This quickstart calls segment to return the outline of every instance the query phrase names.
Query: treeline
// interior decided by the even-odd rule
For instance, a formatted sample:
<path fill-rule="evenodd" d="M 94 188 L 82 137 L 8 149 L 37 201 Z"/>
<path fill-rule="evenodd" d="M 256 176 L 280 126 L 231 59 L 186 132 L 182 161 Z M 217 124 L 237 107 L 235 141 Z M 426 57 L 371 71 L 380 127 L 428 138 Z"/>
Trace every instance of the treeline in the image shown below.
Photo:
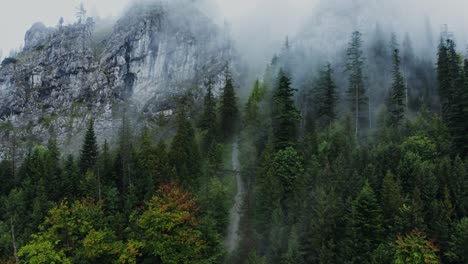
<path fill-rule="evenodd" d="M 453 39 L 442 37 L 438 52 L 437 77 L 440 97 L 435 95 L 428 98 L 427 106 L 421 105 L 416 112 L 407 103 L 415 100 L 407 89 L 407 81 L 401 67 L 401 51 L 394 36 L 390 44 L 392 69 L 388 69 L 391 79 L 384 104 L 373 106 L 378 112 L 371 112 L 366 67 L 361 33 L 353 32 L 347 49 L 344 68 L 347 79 L 346 95 L 342 95 L 335 80 L 340 77 L 330 64 L 325 65 L 311 86 L 298 92 L 291 86 L 291 74 L 280 69 L 289 67 L 280 61 L 288 61 L 286 52 L 275 58 L 268 67 L 262 82 L 256 82 L 244 109 L 241 136 L 242 170 L 249 189 L 244 219 L 245 235 L 239 250 L 239 256 L 233 263 L 425 263 L 468 263 L 467 243 L 468 239 L 468 165 L 467 158 L 468 98 L 468 59 L 457 53 Z M 370 122 L 373 115 L 378 117 L 371 127 Z"/>
<path fill-rule="evenodd" d="M 208 89 L 201 114 L 191 114 L 196 107 L 190 96 L 181 98 L 174 120 L 176 129 L 173 137 L 156 140 L 157 131 L 147 128 L 137 132 L 131 128 L 130 121 L 124 115 L 118 139 L 113 147 L 105 140 L 99 146 L 93 120 L 89 121 L 80 152 L 63 158 L 53 133 L 47 145 L 34 147 L 18 169 L 9 158 L 0 162 L 1 195 L 0 238 L 0 263 L 221 263 L 226 255 L 222 241 L 226 231 L 231 203 L 233 196 L 226 183 L 232 176 L 222 164 L 230 151 L 229 144 L 237 128 L 238 119 L 237 100 L 231 76 L 226 70 L 226 84 L 219 99 L 214 97 L 211 82 L 207 83 Z"/>
<path fill-rule="evenodd" d="M 199 105 L 189 96 L 181 98 L 172 121 L 175 125 L 173 137 L 156 139 L 156 131 L 147 128 L 135 132 L 124 115 L 119 138 L 112 147 L 106 141 L 100 146 L 90 119 L 80 152 L 73 156 L 62 157 L 53 134 L 47 145 L 34 147 L 18 168 L 14 161 L 7 159 L 0 162 L 1 195 L 0 238 L 0 261 L 8 263 L 277 263 L 456 263 L 468 263 L 468 172 L 468 59 L 459 54 L 452 39 L 443 36 L 439 45 L 436 77 L 439 96 L 431 90 L 417 90 L 409 78 L 426 75 L 419 72 L 427 63 L 410 63 L 407 43 L 400 46 L 393 35 L 387 49 L 371 45 L 372 58 L 393 66 L 369 71 L 361 33 L 353 32 L 342 65 L 345 72 L 335 72 L 332 63 L 325 64 L 313 82 L 296 91 L 291 66 L 289 41 L 280 57 L 276 56 L 268 66 L 262 81 L 257 81 L 243 107 L 239 109 L 233 80 L 228 70 L 222 95 L 217 99 L 211 82 L 207 80 L 203 104 Z M 225 234 L 232 197 L 224 160 L 234 137 L 240 140 L 242 173 L 247 189 L 241 222 L 241 242 L 236 251 L 228 257 L 221 241 Z M 373 84 L 388 85 L 388 89 L 373 90 L 368 81 L 369 76 L 375 79 Z M 377 71 L 390 77 L 388 83 L 375 75 Z M 345 88 L 338 80 L 345 79 Z"/>

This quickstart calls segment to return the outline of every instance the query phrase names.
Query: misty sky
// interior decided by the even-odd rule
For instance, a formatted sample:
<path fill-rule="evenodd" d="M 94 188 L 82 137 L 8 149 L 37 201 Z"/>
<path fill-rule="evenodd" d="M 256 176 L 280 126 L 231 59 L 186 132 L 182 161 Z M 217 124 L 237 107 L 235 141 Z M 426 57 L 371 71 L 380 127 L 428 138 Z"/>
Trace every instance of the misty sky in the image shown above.
<path fill-rule="evenodd" d="M 357 12 L 367 8 L 363 13 L 371 17 L 371 21 L 378 19 L 384 19 L 392 25 L 392 30 L 400 31 L 415 34 L 424 30 L 423 25 L 424 18 L 430 18 L 434 33 L 439 34 L 441 25 L 447 23 L 462 43 L 466 45 L 466 33 L 468 29 L 468 17 L 466 13 L 468 9 L 468 0 L 295 0 L 197 0 L 202 8 L 213 20 L 222 25 L 225 19 L 230 23 L 232 36 L 243 56 L 256 61 L 263 65 L 267 58 L 271 58 L 271 53 L 279 50 L 287 35 L 293 37 L 298 33 L 314 32 L 319 33 L 333 28 L 333 21 L 335 30 L 346 26 L 347 21 L 339 18 L 344 14 L 353 16 L 347 6 L 353 3 L 361 6 Z M 111 15 L 118 16 L 130 2 L 139 0 L 0 0 L 0 5 L 2 12 L 0 16 L 0 49 L 3 53 L 3 57 L 8 56 L 9 51 L 14 48 L 18 48 L 23 42 L 24 34 L 34 22 L 41 21 L 48 26 L 55 26 L 62 15 L 67 23 L 71 23 L 75 21 L 76 8 L 82 1 L 90 16 L 99 16 L 103 18 Z M 313 16 L 322 14 L 331 10 L 338 10 L 345 8 L 344 13 L 337 13 L 332 21 L 326 21 L 325 25 L 310 21 Z"/>
<path fill-rule="evenodd" d="M 131 0 L 0 0 L 0 5 L 3 12 L 0 16 L 0 48 L 3 52 L 3 57 L 7 56 L 11 49 L 16 49 L 23 43 L 24 35 L 33 23 L 40 21 L 49 26 L 53 26 L 57 24 L 59 18 L 63 16 L 66 23 L 71 23 L 75 21 L 76 7 L 83 1 L 89 15 L 105 17 L 119 15 L 125 8 Z M 268 25 L 276 25 L 275 21 L 279 19 L 284 20 L 280 27 L 273 30 L 284 33 L 297 30 L 299 25 L 310 11 L 316 0 L 204 0 L 209 2 L 209 9 L 216 14 L 215 20 L 222 23 L 226 17 L 226 19 L 235 23 L 233 30 L 234 35 L 240 27 L 255 25 L 264 35 L 274 29 Z M 263 8 L 268 4 L 270 8 Z"/>

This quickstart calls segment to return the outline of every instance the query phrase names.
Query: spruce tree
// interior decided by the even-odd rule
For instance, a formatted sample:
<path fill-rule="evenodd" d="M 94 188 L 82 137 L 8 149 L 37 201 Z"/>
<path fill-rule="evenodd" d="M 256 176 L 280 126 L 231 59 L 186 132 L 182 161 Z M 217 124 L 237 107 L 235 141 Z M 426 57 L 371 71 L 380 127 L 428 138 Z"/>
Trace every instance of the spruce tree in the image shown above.
<path fill-rule="evenodd" d="M 62 193 L 64 197 L 70 200 L 78 199 L 81 195 L 80 188 L 80 178 L 79 173 L 80 175 L 79 169 L 72 155 L 68 155 L 65 161 L 64 168 L 62 174 L 62 184 L 61 182 Z"/>
<path fill-rule="evenodd" d="M 88 170 L 93 169 L 98 157 L 98 147 L 96 137 L 94 130 L 94 122 L 92 118 L 89 122 L 87 131 L 86 132 L 80 155 L 80 168 L 82 173 L 85 174 Z"/>
<path fill-rule="evenodd" d="M 177 115 L 177 131 L 172 143 L 169 156 L 171 165 L 176 169 L 177 179 L 185 188 L 194 188 L 198 182 L 201 170 L 200 157 L 197 143 L 195 139 L 195 132 L 187 116 L 186 111 L 183 107 L 179 107 Z"/>
<path fill-rule="evenodd" d="M 295 89 L 291 87 L 291 80 L 281 69 L 278 78 L 278 84 L 274 94 L 273 121 L 273 136 L 275 148 L 278 150 L 291 146 L 296 147 L 298 134 L 298 128 L 300 116 L 299 111 L 296 109 L 293 98 Z"/>
<path fill-rule="evenodd" d="M 441 39 L 440 41 L 438 53 L 437 70 L 438 87 L 439 89 L 440 102 L 443 115 L 446 117 L 449 111 L 449 99 L 451 95 L 451 89 L 452 91 L 451 83 L 449 61 L 449 54 L 447 45 L 444 39 Z"/>
<path fill-rule="evenodd" d="M 345 70 L 349 73 L 348 80 L 348 84 L 349 86 L 347 92 L 351 105 L 351 112 L 353 113 L 355 120 L 355 137 L 358 138 L 360 129 L 360 120 L 363 119 L 365 109 L 368 99 L 366 95 L 366 90 L 364 84 L 364 76 L 363 72 L 364 62 L 362 47 L 362 36 L 359 31 L 355 31 L 352 35 L 351 40 L 348 45 L 348 48 L 346 53 L 347 57 L 347 61 Z"/>
<path fill-rule="evenodd" d="M 101 176 L 101 181 L 104 185 L 111 186 L 115 186 L 115 181 L 113 176 L 112 163 L 112 159 L 108 142 L 105 139 L 102 149 L 99 160 L 99 173 Z"/>
<path fill-rule="evenodd" d="M 204 130 L 208 130 L 208 131 L 215 128 L 217 123 L 216 120 L 216 101 L 213 94 L 213 85 L 212 80 L 208 81 L 206 94 L 204 100 L 204 104 L 202 117 L 200 121 L 200 128 Z"/>
<path fill-rule="evenodd" d="M 256 81 L 252 90 L 250 94 L 244 110 L 244 115 L 243 122 L 244 120 L 244 125 L 248 126 L 249 125 L 255 125 L 258 120 L 259 110 L 259 104 L 264 97 L 266 92 L 265 89 L 264 84 L 261 84 L 259 80 L 256 80 Z"/>
<path fill-rule="evenodd" d="M 401 193 L 401 189 L 399 181 L 396 178 L 390 171 L 388 171 L 382 182 L 381 201 L 383 212 L 385 227 L 391 229 L 393 226 L 400 209 L 404 201 Z"/>
<path fill-rule="evenodd" d="M 47 159 L 47 163 L 46 165 L 50 171 L 47 176 L 47 183 L 48 181 L 47 189 L 50 200 L 57 201 L 59 200 L 62 194 L 62 190 L 60 188 L 61 174 L 61 168 L 59 163 L 60 159 L 60 151 L 57 145 L 55 135 L 52 135 L 49 139 L 47 147 L 48 151 Z"/>
<path fill-rule="evenodd" d="M 381 209 L 378 203 L 373 190 L 367 180 L 362 189 L 352 204 L 353 216 L 353 227 L 355 243 L 355 255 L 357 263 L 369 263 L 370 253 L 376 249 L 383 238 L 383 231 L 382 214 Z"/>
<path fill-rule="evenodd" d="M 400 69 L 401 61 L 398 48 L 393 49 L 393 71 L 392 73 L 393 79 L 391 91 L 390 105 L 389 109 L 391 114 L 391 122 L 393 126 L 399 126 L 404 118 L 405 106 L 405 99 L 406 89 L 403 77 Z"/>
<path fill-rule="evenodd" d="M 218 125 L 216 109 L 216 100 L 214 96 L 212 91 L 213 87 L 212 81 L 210 80 L 207 85 L 207 91 L 204 100 L 204 104 L 203 113 L 200 122 L 200 127 L 204 132 L 202 140 L 202 150 L 205 154 L 213 144 L 217 141 L 218 137 Z"/>
<path fill-rule="evenodd" d="M 316 108 L 317 118 L 322 125 L 328 126 L 335 120 L 336 116 L 336 107 L 338 98 L 336 89 L 338 89 L 332 77 L 333 71 L 329 62 L 322 71 L 321 71 L 315 87 L 315 97 L 314 104 Z"/>
<path fill-rule="evenodd" d="M 221 98 L 220 114 L 220 118 L 221 128 L 223 134 L 223 138 L 226 140 L 233 136 L 237 128 L 238 123 L 239 119 L 239 114 L 236 95 L 231 74 L 230 74 L 229 70 L 226 70 L 225 77 L 226 81 Z"/>
<path fill-rule="evenodd" d="M 468 56 L 464 61 L 464 69 L 463 82 L 461 90 L 459 95 L 460 105 L 459 119 L 461 123 L 461 127 L 462 125 L 460 142 L 461 148 L 461 153 L 464 157 L 468 156 L 468 119 L 466 118 L 468 115 Z"/>
<path fill-rule="evenodd" d="M 466 121 L 467 95 L 467 85 L 465 69 L 462 66 L 461 56 L 456 52 L 456 47 L 455 42 L 451 39 L 441 39 L 439 47 L 437 67 L 438 81 L 440 101 L 442 111 L 442 115 L 452 137 L 456 151 L 465 156 L 468 142 L 468 137 L 466 132 L 468 126 Z"/>

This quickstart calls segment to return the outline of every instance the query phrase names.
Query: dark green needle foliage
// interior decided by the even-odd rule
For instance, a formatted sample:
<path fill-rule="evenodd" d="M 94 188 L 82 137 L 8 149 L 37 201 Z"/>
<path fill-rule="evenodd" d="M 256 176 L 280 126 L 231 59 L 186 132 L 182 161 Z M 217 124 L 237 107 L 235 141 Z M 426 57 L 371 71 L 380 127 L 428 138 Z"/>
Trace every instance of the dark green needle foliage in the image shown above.
<path fill-rule="evenodd" d="M 92 119 L 88 122 L 88 126 L 82 146 L 80 154 L 80 169 L 83 174 L 87 172 L 88 170 L 93 169 L 96 162 L 98 158 L 98 148 L 96 136 L 94 130 L 94 120 Z"/>

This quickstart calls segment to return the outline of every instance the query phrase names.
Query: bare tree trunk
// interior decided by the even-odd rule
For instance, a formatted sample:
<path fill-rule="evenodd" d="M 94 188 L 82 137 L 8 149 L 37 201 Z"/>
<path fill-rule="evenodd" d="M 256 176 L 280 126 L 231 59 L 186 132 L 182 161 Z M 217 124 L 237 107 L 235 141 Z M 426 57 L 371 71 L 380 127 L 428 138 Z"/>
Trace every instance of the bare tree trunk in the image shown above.
<path fill-rule="evenodd" d="M 15 234 L 13 222 L 13 218 L 11 217 L 10 219 L 11 229 L 12 243 L 14 252 L 15 262 L 18 263 L 19 263 L 19 258 L 17 253 L 18 249 L 17 248 Z"/>

